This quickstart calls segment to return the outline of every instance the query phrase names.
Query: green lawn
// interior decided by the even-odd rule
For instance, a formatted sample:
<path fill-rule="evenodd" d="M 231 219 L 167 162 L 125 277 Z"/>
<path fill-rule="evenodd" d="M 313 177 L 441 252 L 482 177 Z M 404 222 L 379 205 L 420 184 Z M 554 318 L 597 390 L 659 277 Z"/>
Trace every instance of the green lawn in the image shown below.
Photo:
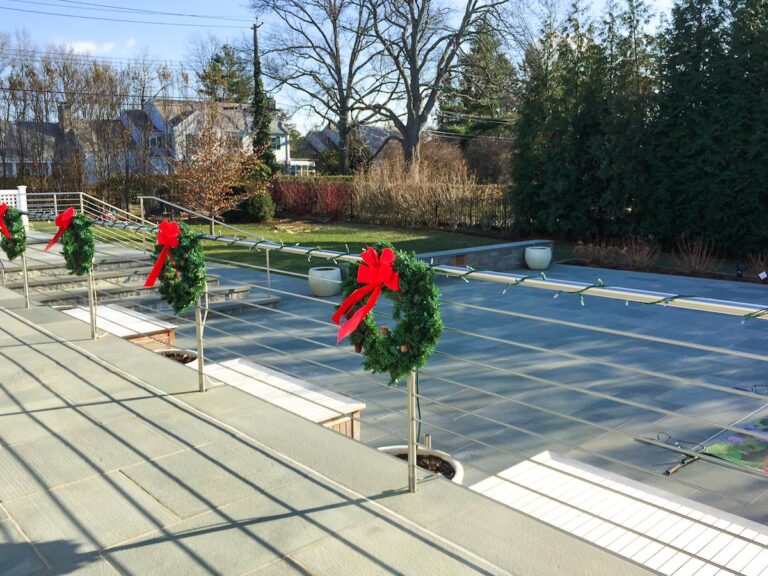
<path fill-rule="evenodd" d="M 358 224 L 338 223 L 323 224 L 298 221 L 279 220 L 268 224 L 245 224 L 237 226 L 258 237 L 288 245 L 299 245 L 309 247 L 317 247 L 344 252 L 361 252 L 366 245 L 379 241 L 389 241 L 399 249 L 421 253 L 492 244 L 504 242 L 498 238 L 423 229 L 402 229 Z M 265 265 L 265 252 L 205 241 L 205 252 L 212 257 L 261 266 Z M 272 268 L 305 274 L 309 267 L 322 265 L 327 260 L 314 257 L 309 263 L 306 257 L 274 252 L 270 255 L 270 264 Z M 208 232 L 207 226 L 193 226 L 196 230 Z M 225 228 L 216 232 L 227 235 L 232 233 Z"/>

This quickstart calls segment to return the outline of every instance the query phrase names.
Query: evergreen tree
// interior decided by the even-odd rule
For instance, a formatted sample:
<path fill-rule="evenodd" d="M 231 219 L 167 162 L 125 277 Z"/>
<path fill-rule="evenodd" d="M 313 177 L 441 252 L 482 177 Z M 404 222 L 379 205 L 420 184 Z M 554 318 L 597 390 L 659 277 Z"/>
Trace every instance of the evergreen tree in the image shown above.
<path fill-rule="evenodd" d="M 712 227 L 713 210 L 718 210 L 719 177 L 725 166 L 724 129 L 730 121 L 721 105 L 724 88 L 727 84 L 725 11 L 717 0 L 678 0 L 674 7 L 671 26 L 662 39 L 662 58 L 657 118 L 653 130 L 654 149 L 652 191 L 640 207 L 645 230 L 656 233 L 671 243 L 684 234 L 712 239 L 715 231 Z"/>
<path fill-rule="evenodd" d="M 549 157 L 549 121 L 556 87 L 554 75 L 556 34 L 553 20 L 545 23 L 540 39 L 526 51 L 523 66 L 524 81 L 514 128 L 515 144 L 511 160 L 511 174 L 510 201 L 515 217 L 515 225 L 519 233 L 526 234 L 545 231 L 542 196 L 545 185 L 546 173 Z"/>
<path fill-rule="evenodd" d="M 725 157 L 717 181 L 718 193 L 713 202 L 713 207 L 707 223 L 712 238 L 717 244 L 741 255 L 747 252 L 764 250 L 768 239 L 768 227 L 765 222 L 768 205 L 768 110 L 768 0 L 736 0 L 731 6 L 727 83 L 722 87 L 721 116 L 724 122 L 724 140 L 721 152 Z"/>
<path fill-rule="evenodd" d="M 622 12 L 612 1 L 608 4 L 602 31 L 602 42 L 606 60 L 605 93 L 605 106 L 603 124 L 605 135 L 600 176 L 604 183 L 604 193 L 600 199 L 598 211 L 601 232 L 610 236 L 629 235 L 638 233 L 638 220 L 642 215 L 638 208 L 649 191 L 650 165 L 649 151 L 652 144 L 648 130 L 653 111 L 653 92 L 656 85 L 655 39 L 644 31 L 650 17 L 650 11 L 644 0 L 628 0 Z"/>
<path fill-rule="evenodd" d="M 509 125 L 501 122 L 513 118 L 519 95 L 517 70 L 502 49 L 502 41 L 498 33 L 486 20 L 482 20 L 477 26 L 469 43 L 469 49 L 459 57 L 456 70 L 447 76 L 440 100 L 439 128 L 461 134 L 497 134 L 507 131 Z"/>
<path fill-rule="evenodd" d="M 242 103 L 248 102 L 252 98 L 253 83 L 247 70 L 247 63 L 240 56 L 232 46 L 226 44 L 210 58 L 203 71 L 197 76 L 202 86 L 200 92 L 212 100 Z"/>
<path fill-rule="evenodd" d="M 277 162 L 272 146 L 271 129 L 271 117 L 269 103 L 264 87 L 261 74 L 260 56 L 257 48 L 254 52 L 253 89 L 252 111 L 253 117 L 252 127 L 253 133 L 253 150 L 263 165 L 273 174 L 279 172 L 280 168 Z"/>

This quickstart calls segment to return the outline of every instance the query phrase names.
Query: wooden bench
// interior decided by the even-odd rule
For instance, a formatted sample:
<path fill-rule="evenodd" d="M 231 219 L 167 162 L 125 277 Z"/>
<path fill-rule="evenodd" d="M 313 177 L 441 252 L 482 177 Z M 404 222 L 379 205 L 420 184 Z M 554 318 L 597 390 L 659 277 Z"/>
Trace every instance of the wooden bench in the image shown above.
<path fill-rule="evenodd" d="M 471 489 L 558 528 L 663 574 L 679 576 L 720 576 L 734 573 L 755 576 L 768 574 L 768 531 L 764 525 L 652 487 L 601 469 L 545 451 L 525 461 L 473 485 Z"/>
<path fill-rule="evenodd" d="M 364 403 L 352 400 L 346 397 L 243 359 L 234 359 L 219 363 L 205 363 L 205 374 L 221 382 L 237 388 L 247 393 L 356 440 L 360 440 L 360 412 L 367 407 Z"/>
<path fill-rule="evenodd" d="M 145 314 L 113 304 L 104 304 L 96 307 L 98 329 L 122 338 L 151 350 L 160 350 L 175 347 L 175 335 L 176 325 L 159 320 L 149 315 Z M 65 314 L 90 324 L 90 308 L 82 306 L 63 310 Z"/>

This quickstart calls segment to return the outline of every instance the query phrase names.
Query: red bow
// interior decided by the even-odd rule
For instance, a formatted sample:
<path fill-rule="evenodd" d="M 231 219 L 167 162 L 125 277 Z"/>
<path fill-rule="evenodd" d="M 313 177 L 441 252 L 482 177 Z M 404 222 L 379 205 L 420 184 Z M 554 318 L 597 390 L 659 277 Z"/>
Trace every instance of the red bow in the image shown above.
<path fill-rule="evenodd" d="M 338 333 L 337 343 L 354 331 L 373 308 L 384 286 L 394 291 L 399 291 L 399 275 L 392 268 L 395 258 L 394 252 L 389 248 L 384 248 L 380 256 L 373 247 L 368 247 L 361 255 L 363 262 L 358 268 L 357 277 L 357 282 L 364 285 L 353 292 L 344 301 L 333 316 L 332 321 L 340 326 Z M 360 301 L 368 294 L 372 294 L 366 304 L 358 309 L 344 324 L 340 325 L 341 318 L 354 304 Z"/>
<path fill-rule="evenodd" d="M 5 221 L 5 216 L 8 208 L 6 203 L 2 203 L 0 206 L 0 232 L 11 240 L 12 236 L 8 230 Z"/>
<path fill-rule="evenodd" d="M 146 287 L 153 287 L 170 253 L 170 248 L 177 248 L 179 244 L 180 227 L 177 223 L 166 220 L 159 224 L 157 239 L 157 244 L 163 247 L 144 285 Z"/>
<path fill-rule="evenodd" d="M 74 207 L 70 207 L 65 211 L 61 213 L 56 217 L 55 222 L 56 226 L 58 226 L 58 230 L 52 239 L 44 249 L 47 252 L 60 238 L 70 225 L 75 215 Z"/>

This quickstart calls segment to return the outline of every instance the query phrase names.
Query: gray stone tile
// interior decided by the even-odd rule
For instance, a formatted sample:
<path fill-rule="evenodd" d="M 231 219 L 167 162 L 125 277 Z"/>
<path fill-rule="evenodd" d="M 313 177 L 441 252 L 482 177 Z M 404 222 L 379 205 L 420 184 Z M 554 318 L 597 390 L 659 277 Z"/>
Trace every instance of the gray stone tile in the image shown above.
<path fill-rule="evenodd" d="M 155 499 L 119 473 L 91 478 L 64 486 L 58 489 L 15 500 L 4 505 L 23 531 L 34 541 L 48 543 L 43 550 L 47 562 L 52 566 L 64 566 L 77 563 L 78 557 L 118 543 L 176 521 L 177 517 Z"/>
<path fill-rule="evenodd" d="M 469 559 L 462 558 L 460 555 L 422 537 L 404 532 L 393 531 L 387 523 L 381 520 L 375 520 L 368 523 L 326 538 L 313 545 L 300 550 L 290 556 L 312 573 L 333 573 L 350 574 L 354 573 L 377 574 L 386 574 L 435 573 L 435 567 L 439 566 L 442 573 L 455 575 L 487 573 Z"/>
<path fill-rule="evenodd" d="M 124 469 L 124 473 L 146 491 L 182 518 L 187 518 L 204 512 L 212 507 L 217 507 L 252 496 L 256 492 L 268 490 L 293 480 L 293 471 L 256 450 L 233 439 L 228 442 L 217 442 Z"/>
<path fill-rule="evenodd" d="M 0 574 L 7 576 L 25 576 L 33 574 L 44 568 L 42 563 L 32 547 L 10 520 L 0 521 Z"/>

